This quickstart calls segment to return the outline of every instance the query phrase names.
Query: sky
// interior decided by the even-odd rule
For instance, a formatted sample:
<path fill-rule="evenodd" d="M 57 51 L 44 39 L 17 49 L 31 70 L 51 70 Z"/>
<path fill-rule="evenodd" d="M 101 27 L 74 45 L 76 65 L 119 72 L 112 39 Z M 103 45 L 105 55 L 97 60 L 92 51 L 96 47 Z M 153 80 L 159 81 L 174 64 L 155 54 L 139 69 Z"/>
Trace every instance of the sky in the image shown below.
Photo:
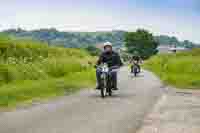
<path fill-rule="evenodd" d="M 29 30 L 43 28 L 55 28 L 62 31 L 98 31 L 119 30 L 123 30 L 134 31 L 139 28 L 143 28 L 148 30 L 154 34 L 159 35 L 163 34 L 177 37 L 181 40 L 187 39 L 200 44 L 200 0 L 34 0 L 30 1 L 26 0 L 7 0 L 0 2 L 0 30 L 20 27 Z"/>

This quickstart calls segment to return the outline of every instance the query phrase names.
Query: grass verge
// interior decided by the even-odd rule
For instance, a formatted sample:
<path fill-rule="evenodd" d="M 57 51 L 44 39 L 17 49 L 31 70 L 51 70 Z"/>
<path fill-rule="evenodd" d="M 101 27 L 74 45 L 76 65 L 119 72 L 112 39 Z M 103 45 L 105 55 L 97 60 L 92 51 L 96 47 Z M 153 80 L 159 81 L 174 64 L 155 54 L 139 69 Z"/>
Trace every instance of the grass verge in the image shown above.
<path fill-rule="evenodd" d="M 148 70 L 152 71 L 153 72 L 158 76 L 159 76 L 162 81 L 167 84 L 172 85 L 178 88 L 193 89 L 200 89 L 200 49 L 196 49 L 189 51 L 185 52 L 181 52 L 176 54 L 169 54 L 157 55 L 146 61 L 143 67 Z"/>
<path fill-rule="evenodd" d="M 46 44 L 40 42 L 36 42 L 29 40 L 12 40 L 5 36 L 0 36 L 0 108 L 13 108 L 20 104 L 25 104 L 30 103 L 43 99 L 47 99 L 51 97 L 59 96 L 71 93 L 80 89 L 81 88 L 87 88 L 92 87 L 95 83 L 95 72 L 92 67 L 92 63 L 96 61 L 95 57 L 90 56 L 86 51 L 80 49 L 64 48 L 51 47 Z"/>
<path fill-rule="evenodd" d="M 9 108 L 16 107 L 17 104 L 26 104 L 34 102 L 32 101 L 37 101 L 42 99 L 46 99 L 52 97 L 65 95 L 77 91 L 81 88 L 85 88 L 93 86 L 95 82 L 94 72 L 90 70 L 91 71 L 79 72 L 75 73 L 68 75 L 68 76 L 56 79 L 40 80 L 31 81 L 33 80 L 24 80 L 23 82 L 19 81 L 15 81 L 11 83 L 1 86 L 0 91 L 0 107 L 7 107 Z"/>

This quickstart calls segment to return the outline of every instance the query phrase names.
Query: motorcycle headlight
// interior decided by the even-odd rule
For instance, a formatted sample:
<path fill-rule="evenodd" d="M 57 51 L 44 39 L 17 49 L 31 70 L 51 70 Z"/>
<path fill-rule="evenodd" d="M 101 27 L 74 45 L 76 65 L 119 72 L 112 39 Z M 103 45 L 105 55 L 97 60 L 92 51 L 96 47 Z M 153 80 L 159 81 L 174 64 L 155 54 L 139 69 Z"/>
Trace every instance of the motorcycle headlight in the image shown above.
<path fill-rule="evenodd" d="M 109 72 L 109 68 L 105 68 L 105 72 Z"/>

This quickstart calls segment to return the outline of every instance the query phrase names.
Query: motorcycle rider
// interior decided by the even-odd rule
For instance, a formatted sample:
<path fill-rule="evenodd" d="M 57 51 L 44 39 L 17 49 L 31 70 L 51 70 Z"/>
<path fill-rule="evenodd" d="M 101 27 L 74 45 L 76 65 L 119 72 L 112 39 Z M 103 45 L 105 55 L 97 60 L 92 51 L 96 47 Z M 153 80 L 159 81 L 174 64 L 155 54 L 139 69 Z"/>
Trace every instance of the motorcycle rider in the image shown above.
<path fill-rule="evenodd" d="M 104 50 L 100 56 L 97 62 L 97 66 L 103 63 L 106 63 L 110 69 L 118 68 L 122 66 L 123 64 L 118 53 L 114 52 L 112 47 L 112 43 L 108 42 L 105 42 L 107 43 L 104 43 Z M 111 74 L 113 82 L 113 90 L 118 90 L 117 85 L 117 72 L 115 71 L 111 71 Z M 101 89 L 100 83 L 101 81 L 101 70 L 100 72 L 97 68 L 96 73 L 97 81 L 97 85 L 96 89 Z"/>
<path fill-rule="evenodd" d="M 140 56 L 138 54 L 134 54 L 134 55 L 131 60 L 131 72 L 133 72 L 133 67 L 135 64 L 138 68 L 139 70 L 139 74 L 141 72 L 141 68 L 140 65 L 141 61 L 142 61 Z"/>

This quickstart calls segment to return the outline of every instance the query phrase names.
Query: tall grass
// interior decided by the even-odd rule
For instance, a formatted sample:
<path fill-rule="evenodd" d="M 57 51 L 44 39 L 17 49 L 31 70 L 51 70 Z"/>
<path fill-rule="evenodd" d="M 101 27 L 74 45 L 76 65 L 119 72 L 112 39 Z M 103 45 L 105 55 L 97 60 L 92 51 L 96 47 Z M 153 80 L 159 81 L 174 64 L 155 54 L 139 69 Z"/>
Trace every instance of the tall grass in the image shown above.
<path fill-rule="evenodd" d="M 160 77 L 165 83 L 173 85 L 179 88 L 185 88 L 190 89 L 188 88 L 195 89 L 200 89 L 200 49 L 193 49 L 195 50 L 185 52 L 181 52 L 176 54 L 172 54 L 158 55 L 153 57 L 145 63 L 144 67 L 152 71 Z"/>
<path fill-rule="evenodd" d="M 0 35 L 0 107 L 13 107 L 20 103 L 32 102 L 36 99 L 46 98 L 59 95 L 63 95 L 67 92 L 71 92 L 81 88 L 84 88 L 93 86 L 95 82 L 95 76 L 94 71 L 88 62 L 94 62 L 95 58 L 90 56 L 86 51 L 82 50 L 74 49 L 70 49 L 51 47 L 44 43 L 31 41 L 32 40 L 10 40 L 8 37 Z"/>

